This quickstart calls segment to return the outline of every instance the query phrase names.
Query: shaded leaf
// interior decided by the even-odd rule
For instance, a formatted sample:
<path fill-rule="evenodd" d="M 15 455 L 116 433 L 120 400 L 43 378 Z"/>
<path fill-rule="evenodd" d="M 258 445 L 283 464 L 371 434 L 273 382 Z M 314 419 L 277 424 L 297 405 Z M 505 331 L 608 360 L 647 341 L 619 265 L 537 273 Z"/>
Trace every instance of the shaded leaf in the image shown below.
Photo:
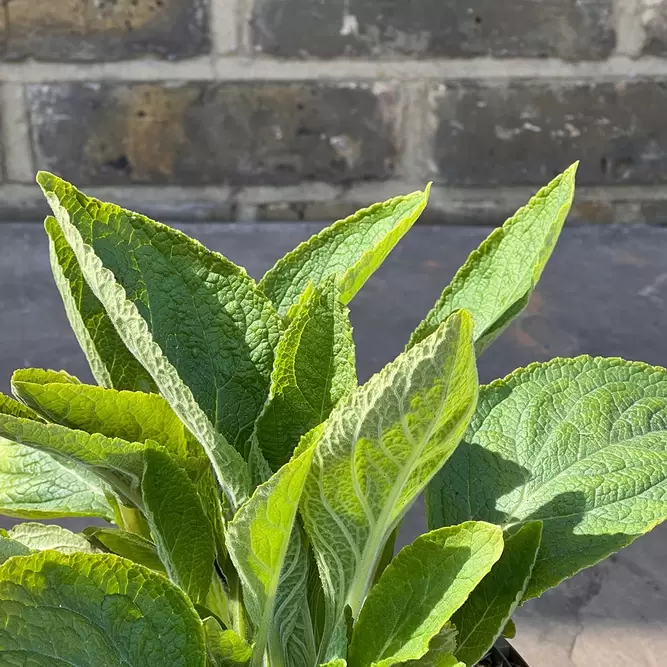
<path fill-rule="evenodd" d="M 433 332 L 453 312 L 462 308 L 470 311 L 474 321 L 474 335 L 477 351 L 481 351 L 497 337 L 525 307 L 555 246 L 573 200 L 577 162 L 544 188 L 501 227 L 493 231 L 477 250 L 473 252 L 429 313 L 413 334 L 408 347 L 415 345 Z"/>
<path fill-rule="evenodd" d="M 256 425 L 256 433 L 260 447 L 274 470 L 288 461 L 301 436 L 325 420 L 335 405 L 357 385 L 354 346 L 347 308 L 339 301 L 339 290 L 334 276 L 330 276 L 320 287 L 305 292 L 296 315 L 290 322 L 277 347 L 268 402 Z"/>
<path fill-rule="evenodd" d="M 184 470 L 165 452 L 148 447 L 145 453 L 145 468 L 141 489 L 147 519 L 156 542 L 158 553 L 171 579 L 186 592 L 194 603 L 204 603 L 212 580 L 215 555 L 215 543 L 212 525 L 202 505 L 196 488 Z"/>
<path fill-rule="evenodd" d="M 28 555 L 32 552 L 28 547 L 13 539 L 8 535 L 7 531 L 0 529 L 0 565 L 2 565 L 5 561 L 14 556 L 21 556 Z"/>
<path fill-rule="evenodd" d="M 12 558 L 0 566 L 0 648 L 3 665 L 20 667 L 27 664 L 43 667 L 74 665 L 78 667 L 152 667 L 162 665 L 172 667 L 205 667 L 206 661 L 203 628 L 192 605 L 183 593 L 157 573 L 114 556 L 78 553 L 70 555 L 49 551 L 28 556 Z"/>
<path fill-rule="evenodd" d="M 338 221 L 303 243 L 276 263 L 265 275 L 260 283 L 260 287 L 272 301 L 280 314 L 286 314 L 292 305 L 296 304 L 311 281 L 318 288 L 330 275 L 335 275 L 341 286 L 341 299 L 344 304 L 349 302 L 418 218 L 427 205 L 430 186 L 425 191 L 397 197 L 362 210 L 343 220 Z"/>
<path fill-rule="evenodd" d="M 241 667 L 249 663 L 252 653 L 252 648 L 245 640 L 232 630 L 223 630 L 214 618 L 208 617 L 204 622 L 208 656 L 214 667 Z"/>
<path fill-rule="evenodd" d="M 157 553 L 156 546 L 148 540 L 136 534 L 116 529 L 93 527 L 85 528 L 83 533 L 90 542 L 96 547 L 107 551 L 159 572 L 166 573 L 164 566 Z"/>
<path fill-rule="evenodd" d="M 541 521 L 525 523 L 518 531 L 505 536 L 503 554 L 491 571 L 473 591 L 463 606 L 457 611 L 452 620 L 458 631 L 458 647 L 455 653 L 458 659 L 469 665 L 474 665 L 484 657 L 501 634 L 522 598 L 531 576 L 540 545 L 542 530 Z"/>
<path fill-rule="evenodd" d="M 481 389 L 478 409 L 458 450 L 428 490 L 427 502 L 429 526 L 456 524 L 468 519 L 485 520 L 515 529 L 529 521 L 543 521 L 542 543 L 524 599 L 534 597 L 582 569 L 604 559 L 663 521 L 667 514 L 667 370 L 625 360 L 581 357 L 531 365 Z"/>

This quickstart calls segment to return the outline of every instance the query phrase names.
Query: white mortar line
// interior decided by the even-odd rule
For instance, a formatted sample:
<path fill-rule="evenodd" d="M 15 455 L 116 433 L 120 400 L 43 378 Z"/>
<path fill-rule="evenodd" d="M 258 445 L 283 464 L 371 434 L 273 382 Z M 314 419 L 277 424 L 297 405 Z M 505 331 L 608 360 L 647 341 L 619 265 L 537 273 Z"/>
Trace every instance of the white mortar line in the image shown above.
<path fill-rule="evenodd" d="M 209 4 L 210 20 L 209 18 L 211 40 L 213 53 L 220 55 L 233 53 L 237 51 L 239 45 L 238 38 L 238 0 L 211 0 Z"/>
<path fill-rule="evenodd" d="M 350 202 L 364 205 L 423 188 L 425 183 L 397 180 L 368 182 L 350 187 L 337 186 L 321 183 L 306 183 L 296 186 L 255 186 L 238 189 L 227 186 L 210 186 L 200 187 L 122 185 L 124 186 L 82 187 L 83 191 L 92 196 L 129 207 L 142 206 L 156 210 L 179 210 L 194 203 L 201 207 L 234 204 L 252 207 L 275 203 L 313 203 Z M 491 203 L 511 205 L 525 203 L 540 188 L 532 186 L 468 188 L 433 185 L 432 203 L 436 208 L 461 203 L 481 206 Z M 577 191 L 577 202 L 623 203 L 667 202 L 667 187 L 657 186 L 580 186 Z M 43 197 L 37 185 L 23 183 L 5 183 L 0 186 L 0 207 L 18 205 L 46 207 Z M 32 172 L 29 181 L 34 180 Z"/>
<path fill-rule="evenodd" d="M 24 95 L 24 89 L 21 84 L 9 83 L 3 83 L 0 89 L 0 117 L 2 124 L 2 139 L 4 170 L 4 178 L 9 181 L 25 182 L 34 180 L 35 170 L 32 153 L 29 123 Z"/>
<path fill-rule="evenodd" d="M 285 80 L 347 80 L 352 79 L 417 81 L 427 79 L 438 81 L 465 79 L 492 80 L 536 79 L 601 81 L 645 77 L 650 78 L 667 77 L 667 59 L 647 57 L 638 60 L 618 54 L 605 61 L 572 63 L 554 59 L 505 59 L 481 58 L 449 60 L 397 61 L 374 62 L 347 60 L 315 61 L 289 61 L 266 58 L 227 57 L 212 55 L 184 61 L 166 62 L 150 59 L 109 63 L 39 63 L 30 61 L 21 63 L 0 63 L 0 80 L 9 82 L 44 83 L 63 81 L 96 81 L 107 80 L 130 81 L 182 81 L 201 80 L 206 81 Z"/>

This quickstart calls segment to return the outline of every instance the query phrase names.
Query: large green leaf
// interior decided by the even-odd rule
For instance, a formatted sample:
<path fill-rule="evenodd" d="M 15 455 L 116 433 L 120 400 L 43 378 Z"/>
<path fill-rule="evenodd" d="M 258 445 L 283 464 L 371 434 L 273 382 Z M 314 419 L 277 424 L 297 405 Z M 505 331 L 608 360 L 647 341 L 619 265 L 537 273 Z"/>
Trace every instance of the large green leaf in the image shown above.
<path fill-rule="evenodd" d="M 470 311 L 474 320 L 474 336 L 478 352 L 495 339 L 525 307 L 555 246 L 573 200 L 577 163 L 544 188 L 501 227 L 495 230 L 471 255 L 410 339 L 409 347 L 426 338 L 455 310 L 463 308 Z"/>
<path fill-rule="evenodd" d="M 195 603 L 204 603 L 212 580 L 215 554 L 215 543 L 212 525 L 203 507 L 196 488 L 185 471 L 165 452 L 148 447 L 145 453 L 145 468 L 141 488 L 146 514 L 160 557 L 173 581 L 182 588 Z"/>
<path fill-rule="evenodd" d="M 491 571 L 474 590 L 461 608 L 457 611 L 452 620 L 458 632 L 458 647 L 455 651 L 457 658 L 468 665 L 476 665 L 486 654 L 500 635 L 523 596 L 531 576 L 541 540 L 542 526 L 540 521 L 525 523 L 515 533 L 504 535 L 504 547 L 502 555 Z"/>
<path fill-rule="evenodd" d="M 619 550 L 667 518 L 667 370 L 643 364 L 584 356 L 532 365 L 481 389 L 478 408 L 467 433 L 454 456 L 429 488 L 427 499 L 429 526 L 453 525 L 469 519 L 485 520 L 510 528 L 535 520 L 543 521 L 542 542 L 525 598 L 535 597 L 566 578 Z"/>
<path fill-rule="evenodd" d="M 112 555 L 43 553 L 12 558 L 0 566 L 0 651 L 3 667 L 102 667 L 154 667 L 158 665 L 173 667 L 206 667 L 206 657 L 202 625 L 187 597 L 160 575 Z"/>
<path fill-rule="evenodd" d="M 466 667 L 463 663 L 459 663 L 458 659 L 454 655 L 457 643 L 457 631 L 455 627 L 452 623 L 448 622 L 431 640 L 428 645 L 428 652 L 418 659 L 414 660 L 409 660 L 403 663 L 403 667 Z"/>
<path fill-rule="evenodd" d="M 333 275 L 320 286 L 304 292 L 296 316 L 292 319 L 277 348 L 268 402 L 257 423 L 256 432 L 260 447 L 271 466 L 276 469 L 288 461 L 301 436 L 326 419 L 335 405 L 357 385 L 354 346 L 347 308 L 339 301 L 339 290 Z"/>
<path fill-rule="evenodd" d="M 248 663 L 252 655 L 252 648 L 245 640 L 232 630 L 222 629 L 217 621 L 210 616 L 204 622 L 208 655 L 213 667 L 242 667 Z"/>
<path fill-rule="evenodd" d="M 397 663 L 419 659 L 429 651 L 429 644 L 500 557 L 503 547 L 502 531 L 499 527 L 483 522 L 468 522 L 459 526 L 443 528 L 421 536 L 399 553 L 386 569 L 375 586 L 371 590 L 355 625 L 348 657 L 349 667 L 390 667 Z"/>
<path fill-rule="evenodd" d="M 419 217 L 427 204 L 430 186 L 423 192 L 419 191 L 374 205 L 332 225 L 303 243 L 276 263 L 265 275 L 259 284 L 281 314 L 285 314 L 295 304 L 311 282 L 317 287 L 333 274 L 341 283 L 341 299 L 343 303 L 348 303 Z"/>
<path fill-rule="evenodd" d="M 103 387 L 139 391 L 155 391 L 156 387 L 150 375 L 128 350 L 116 331 L 103 306 L 93 293 L 83 276 L 75 256 L 55 218 L 48 216 L 45 221 L 45 228 L 50 240 L 50 251 L 51 265 L 55 281 L 61 295 L 71 327 L 88 361 L 95 380 Z"/>
<path fill-rule="evenodd" d="M 164 398 L 159 395 L 132 391 L 122 391 L 89 385 L 54 382 L 39 369 L 22 369 L 15 372 L 12 378 L 12 392 L 36 412 L 50 421 L 71 428 L 123 439 L 132 442 L 144 442 L 150 439 L 181 456 L 186 456 L 192 447 L 192 437 Z"/>
<path fill-rule="evenodd" d="M 156 546 L 148 540 L 134 533 L 115 529 L 92 526 L 84 529 L 83 533 L 94 547 L 117 555 L 154 570 L 164 573 L 166 572 L 164 565 L 158 556 Z"/>
<path fill-rule="evenodd" d="M 258 487 L 251 498 L 241 507 L 235 517 L 227 526 L 226 541 L 230 554 L 243 585 L 244 601 L 248 614 L 256 629 L 253 661 L 254 665 L 261 665 L 266 647 L 279 660 L 287 637 L 282 636 L 282 626 L 274 620 L 278 590 L 303 487 L 310 465 L 313 451 L 309 450 L 285 465 L 266 482 Z"/>
<path fill-rule="evenodd" d="M 45 519 L 72 516 L 96 516 L 109 520 L 113 519 L 113 511 L 107 501 L 100 480 L 81 466 L 73 465 L 64 466 L 48 454 L 0 437 L 0 514 L 27 519 Z"/>
<path fill-rule="evenodd" d="M 283 327 L 280 317 L 244 270 L 181 233 L 137 214 L 91 199 L 54 175 L 42 172 L 37 178 L 76 257 L 85 280 L 101 303 L 126 346 L 151 374 L 165 399 L 205 448 L 232 508 L 238 506 L 250 492 L 249 472 L 239 452 L 246 453 L 255 422 L 268 396 L 274 351 Z"/>
<path fill-rule="evenodd" d="M 2 565 L 5 561 L 14 556 L 21 556 L 28 555 L 32 552 L 28 547 L 17 541 L 11 538 L 5 530 L 0 529 L 0 565 Z"/>
<path fill-rule="evenodd" d="M 54 424 L 48 424 L 7 414 L 0 413 L 0 437 L 58 456 L 59 460 L 68 459 L 89 469 L 101 477 L 119 492 L 127 501 L 140 506 L 141 502 L 138 491 L 143 472 L 145 446 L 140 443 L 131 443 L 119 438 L 109 438 L 100 434 L 91 434 Z"/>
<path fill-rule="evenodd" d="M 313 432 L 320 437 L 302 498 L 302 509 L 306 530 L 312 542 L 327 600 L 327 615 L 323 656 L 331 659 L 337 656 L 326 653 L 328 642 L 343 619 L 345 606 L 349 605 L 354 616 L 358 615 L 373 578 L 376 566 L 388 536 L 424 487 L 454 451 L 468 424 L 477 398 L 477 379 L 472 339 L 472 321 L 468 312 L 457 312 L 431 337 L 402 355 L 336 407 L 324 427 Z"/>
<path fill-rule="evenodd" d="M 85 552 L 92 553 L 96 550 L 84 536 L 75 533 L 58 525 L 47 525 L 32 522 L 15 525 L 6 535 L 34 551 L 56 550 L 65 553 Z"/>

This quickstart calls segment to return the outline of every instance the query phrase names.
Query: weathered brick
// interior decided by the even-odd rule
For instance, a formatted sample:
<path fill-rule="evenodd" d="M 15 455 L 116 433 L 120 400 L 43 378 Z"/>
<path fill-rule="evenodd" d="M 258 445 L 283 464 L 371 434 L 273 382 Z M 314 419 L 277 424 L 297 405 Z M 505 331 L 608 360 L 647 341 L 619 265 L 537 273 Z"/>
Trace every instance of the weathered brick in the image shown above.
<path fill-rule="evenodd" d="M 147 55 L 156 55 L 168 58 L 180 58 L 192 56 L 208 51 L 209 43 L 205 0 L 5 0 L 9 27 L 5 56 L 8 59 L 22 59 L 27 57 L 49 61 L 67 60 L 80 61 L 116 60 Z"/>
<path fill-rule="evenodd" d="M 548 83 L 532 81 L 486 85 L 464 82 L 437 86 L 432 89 L 430 97 L 431 115 L 434 120 L 434 167 L 437 171 L 436 180 L 447 184 L 483 185 L 542 184 L 573 161 L 581 159 L 579 182 L 583 184 L 650 184 L 667 182 L 667 126 L 664 121 L 664 106 L 667 93 L 667 81 L 639 81 L 617 83 L 569 82 Z"/>
<path fill-rule="evenodd" d="M 305 180 L 319 180 L 340 183 L 362 179 L 383 179 L 393 175 L 397 148 L 396 131 L 400 113 L 398 92 L 389 85 L 302 83 L 216 83 L 194 82 L 180 85 L 138 84 L 59 83 L 27 86 L 27 95 L 37 164 L 83 184 L 163 183 L 172 184 L 290 184 Z"/>
<path fill-rule="evenodd" d="M 667 2 L 664 0 L 639 0 L 639 14 L 646 37 L 643 51 L 645 54 L 662 56 L 667 55 Z"/>
<path fill-rule="evenodd" d="M 310 0 L 257 0 L 252 20 L 254 45 L 257 49 L 270 54 L 286 57 L 317 56 L 323 58 L 340 56 L 398 57 L 465 57 L 489 55 L 503 57 L 559 57 L 570 60 L 603 59 L 611 52 L 615 43 L 612 0 L 476 0 L 420 0 L 416 2 L 401 0 L 328 0 L 314 3 Z"/>

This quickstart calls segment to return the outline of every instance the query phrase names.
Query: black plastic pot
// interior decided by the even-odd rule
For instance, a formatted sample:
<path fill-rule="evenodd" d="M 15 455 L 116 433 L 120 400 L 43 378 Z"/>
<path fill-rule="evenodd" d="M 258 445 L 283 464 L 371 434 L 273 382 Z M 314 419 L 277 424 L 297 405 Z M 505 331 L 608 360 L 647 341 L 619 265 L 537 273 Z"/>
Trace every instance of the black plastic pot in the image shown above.
<path fill-rule="evenodd" d="M 483 660 L 478 663 L 478 667 L 529 667 L 528 665 L 519 654 L 506 640 L 501 638 L 496 643 L 492 649 Z"/>

